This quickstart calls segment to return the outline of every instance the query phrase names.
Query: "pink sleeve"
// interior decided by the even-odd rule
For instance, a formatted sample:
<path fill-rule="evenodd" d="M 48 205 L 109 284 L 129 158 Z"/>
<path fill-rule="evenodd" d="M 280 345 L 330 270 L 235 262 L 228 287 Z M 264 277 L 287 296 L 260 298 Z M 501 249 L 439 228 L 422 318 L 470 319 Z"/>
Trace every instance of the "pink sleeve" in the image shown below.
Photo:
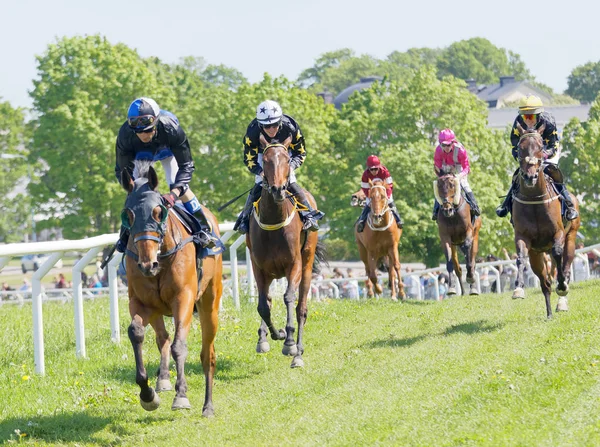
<path fill-rule="evenodd" d="M 434 159 L 434 166 L 441 170 L 442 167 L 442 150 L 440 146 L 438 145 L 435 150 Z"/>
<path fill-rule="evenodd" d="M 471 173 L 470 172 L 470 167 L 467 153 L 463 146 L 459 152 L 459 161 L 461 165 L 462 169 L 462 173 L 467 174 Z"/>

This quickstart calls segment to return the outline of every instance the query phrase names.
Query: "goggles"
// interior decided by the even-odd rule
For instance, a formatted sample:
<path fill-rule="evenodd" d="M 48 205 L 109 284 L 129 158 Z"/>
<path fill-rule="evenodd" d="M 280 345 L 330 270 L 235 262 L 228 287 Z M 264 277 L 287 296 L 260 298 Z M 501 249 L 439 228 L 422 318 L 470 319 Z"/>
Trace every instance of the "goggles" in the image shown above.
<path fill-rule="evenodd" d="M 157 118 L 152 115 L 144 115 L 128 118 L 128 123 L 130 127 L 134 129 L 145 128 L 154 124 Z"/>
<path fill-rule="evenodd" d="M 529 121 L 533 120 L 537 121 L 537 118 L 538 114 L 524 114 L 522 115 L 525 120 L 529 120 Z"/>
<path fill-rule="evenodd" d="M 281 122 L 279 121 L 274 123 L 268 124 L 260 124 L 260 127 L 264 129 L 270 129 L 274 128 L 279 127 Z"/>
<path fill-rule="evenodd" d="M 442 143 L 439 145 L 443 148 L 448 148 L 452 147 L 453 143 L 447 143 L 449 144 L 443 143 Z"/>

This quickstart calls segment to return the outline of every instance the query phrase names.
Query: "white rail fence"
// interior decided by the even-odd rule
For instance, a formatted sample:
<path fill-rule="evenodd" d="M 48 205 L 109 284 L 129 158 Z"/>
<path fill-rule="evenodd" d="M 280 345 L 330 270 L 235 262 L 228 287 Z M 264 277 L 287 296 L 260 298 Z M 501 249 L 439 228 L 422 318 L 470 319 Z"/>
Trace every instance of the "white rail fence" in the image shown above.
<path fill-rule="evenodd" d="M 82 283 L 82 270 L 107 246 L 112 245 L 118 240 L 118 233 L 113 233 L 81 240 L 68 240 L 0 245 L 0 271 L 4 268 L 12 258 L 29 254 L 51 253 L 49 257 L 32 276 L 32 292 L 13 292 L 20 295 L 23 301 L 25 294 L 31 294 L 33 318 L 33 333 L 35 372 L 41 375 L 45 374 L 44 343 L 42 305 L 43 300 L 49 300 L 60 291 L 61 296 L 53 299 L 73 299 L 75 315 L 76 357 L 87 358 L 85 342 L 83 307 L 84 289 Z M 42 279 L 65 253 L 72 251 L 87 252 L 73 267 L 73 285 L 70 293 L 65 289 L 43 290 Z M 117 277 L 117 269 L 122 260 L 123 255 L 117 252 L 107 267 L 108 287 L 103 289 L 85 289 L 86 296 L 108 290 L 110 309 L 111 340 L 116 343 L 120 343 L 120 333 L 118 307 L 119 292 Z M 360 288 L 357 283 L 366 281 L 367 276 L 352 278 L 330 278 L 312 282 L 311 293 L 314 299 L 319 299 L 321 294 L 320 289 L 323 284 L 331 290 L 334 298 L 340 298 L 340 283 L 352 291 L 352 295 L 360 299 Z M 438 273 L 446 268 L 438 267 L 406 273 L 402 276 L 404 283 L 407 278 L 417 291 L 412 298 L 423 299 L 426 291 L 419 281 L 422 276 L 430 278 L 433 290 L 432 299 L 440 300 Z M 245 236 L 238 236 L 229 248 L 231 268 L 231 293 L 236 310 L 240 308 L 240 278 L 237 253 L 240 246 L 245 244 Z M 488 278 L 491 270 L 495 286 L 495 293 L 502 293 L 501 277 L 498 267 L 505 266 L 510 269 L 516 269 L 514 260 L 481 263 L 477 265 L 476 278 L 477 289 L 481 292 L 480 269 L 487 269 Z M 590 268 L 586 254 L 591 251 L 600 257 L 600 243 L 592 246 L 576 250 L 577 260 L 582 269 L 576 269 L 572 266 L 572 281 L 578 281 L 590 278 Z M 246 246 L 246 266 L 245 293 L 252 302 L 257 295 L 249 252 Z M 219 226 L 224 244 L 234 237 L 233 223 L 224 223 Z M 536 277 L 530 274 L 526 285 L 532 286 L 540 285 Z M 387 281 L 387 275 L 379 275 L 382 282 Z M 274 282 L 275 287 L 285 288 L 285 285 Z"/>

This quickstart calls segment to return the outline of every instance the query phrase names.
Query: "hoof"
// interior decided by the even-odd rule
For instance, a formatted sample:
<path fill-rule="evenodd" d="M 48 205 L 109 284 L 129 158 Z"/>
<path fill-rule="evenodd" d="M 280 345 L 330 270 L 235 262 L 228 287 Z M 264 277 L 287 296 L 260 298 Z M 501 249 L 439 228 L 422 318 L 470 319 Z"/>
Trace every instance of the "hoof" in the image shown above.
<path fill-rule="evenodd" d="M 146 402 L 142 400 L 140 395 L 140 403 L 142 407 L 143 408 L 147 411 L 153 411 L 157 409 L 160 405 L 160 399 L 157 393 L 156 393 L 151 389 L 153 397 L 153 398 L 150 402 Z"/>
<path fill-rule="evenodd" d="M 556 312 L 566 311 L 570 310 L 568 308 L 568 301 L 566 297 L 562 296 L 561 296 L 558 301 L 556 309 Z"/>
<path fill-rule="evenodd" d="M 271 334 L 271 338 L 274 340 L 283 340 L 285 339 L 287 335 L 285 331 L 283 329 L 279 329 L 278 333 L 276 334 Z"/>
<path fill-rule="evenodd" d="M 456 295 L 457 293 L 457 291 L 455 287 L 452 287 L 448 289 L 447 294 L 448 295 Z"/>
<path fill-rule="evenodd" d="M 480 294 L 475 284 L 472 284 L 470 288 L 470 295 L 476 296 Z"/>
<path fill-rule="evenodd" d="M 563 289 L 560 285 L 556 287 L 556 292 L 559 296 L 564 297 L 568 294 L 568 290 L 569 290 L 568 284 L 565 283 Z"/>
<path fill-rule="evenodd" d="M 175 410 L 190 409 L 191 407 L 189 400 L 187 397 L 178 397 L 176 396 L 173 401 L 172 408 L 170 409 Z"/>
<path fill-rule="evenodd" d="M 297 344 L 289 345 L 284 344 L 282 350 L 282 354 L 288 356 L 296 356 L 298 353 Z"/>
<path fill-rule="evenodd" d="M 302 357 L 298 355 L 296 356 L 295 356 L 291 364 L 291 368 L 302 368 L 304 367 L 304 363 Z"/>
<path fill-rule="evenodd" d="M 517 287 L 513 292 L 512 298 L 515 299 L 524 299 L 525 297 L 525 293 L 523 288 Z"/>
<path fill-rule="evenodd" d="M 159 379 L 157 382 L 156 387 L 156 391 L 159 392 L 171 391 L 172 387 L 171 383 L 169 379 Z"/>
<path fill-rule="evenodd" d="M 212 403 L 210 404 L 208 404 L 203 407 L 202 416 L 205 417 L 213 417 L 214 415 L 214 409 Z"/>
<path fill-rule="evenodd" d="M 392 296 L 391 299 L 393 302 L 397 302 L 399 300 L 394 296 Z"/>
<path fill-rule="evenodd" d="M 266 353 L 270 351 L 270 347 L 269 343 L 265 341 L 266 342 L 261 342 L 257 343 L 256 350 L 257 353 Z"/>

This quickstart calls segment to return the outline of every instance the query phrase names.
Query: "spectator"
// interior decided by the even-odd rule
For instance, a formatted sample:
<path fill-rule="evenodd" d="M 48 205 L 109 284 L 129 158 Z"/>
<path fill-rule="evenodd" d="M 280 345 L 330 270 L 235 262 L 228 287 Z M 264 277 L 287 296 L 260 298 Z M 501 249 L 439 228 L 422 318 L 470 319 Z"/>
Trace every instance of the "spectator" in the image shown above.
<path fill-rule="evenodd" d="M 419 280 L 417 276 L 412 274 L 413 270 L 411 267 L 407 267 L 406 270 L 407 275 L 403 281 L 406 295 L 410 298 L 419 298 L 419 292 L 420 284 Z"/>
<path fill-rule="evenodd" d="M 438 277 L 439 291 L 439 295 L 441 299 L 445 298 L 448 290 L 448 287 L 446 281 L 446 277 L 445 277 L 441 275 Z"/>
<path fill-rule="evenodd" d="M 480 268 L 480 281 L 481 293 L 489 293 L 490 291 L 489 271 L 489 267 L 487 266 L 483 266 L 481 267 Z M 484 262 L 483 258 L 480 257 L 476 259 L 476 264 L 480 264 Z"/>
<path fill-rule="evenodd" d="M 347 271 L 347 278 L 350 279 L 342 284 L 341 296 L 351 299 L 359 299 L 359 290 L 358 281 L 354 278 L 353 274 L 352 269 L 348 268 Z"/>
<path fill-rule="evenodd" d="M 67 285 L 65 277 L 63 273 L 60 273 L 56 282 L 55 283 L 55 288 L 59 289 L 66 288 L 67 288 Z"/>
<path fill-rule="evenodd" d="M 588 267 L 585 260 L 581 256 L 576 254 L 573 263 L 573 272 L 574 274 L 573 281 L 583 281 L 589 279 L 588 271 Z M 584 244 L 580 242 L 576 247 L 577 249 L 584 248 Z M 589 257 L 587 262 L 589 263 Z"/>
<path fill-rule="evenodd" d="M 5 281 L 2 285 L 2 291 L 14 291 L 15 289 L 9 286 L 10 285 L 6 282 Z"/>
<path fill-rule="evenodd" d="M 24 278 L 21 286 L 19 289 L 19 291 L 31 291 L 31 286 L 27 278 Z"/>

